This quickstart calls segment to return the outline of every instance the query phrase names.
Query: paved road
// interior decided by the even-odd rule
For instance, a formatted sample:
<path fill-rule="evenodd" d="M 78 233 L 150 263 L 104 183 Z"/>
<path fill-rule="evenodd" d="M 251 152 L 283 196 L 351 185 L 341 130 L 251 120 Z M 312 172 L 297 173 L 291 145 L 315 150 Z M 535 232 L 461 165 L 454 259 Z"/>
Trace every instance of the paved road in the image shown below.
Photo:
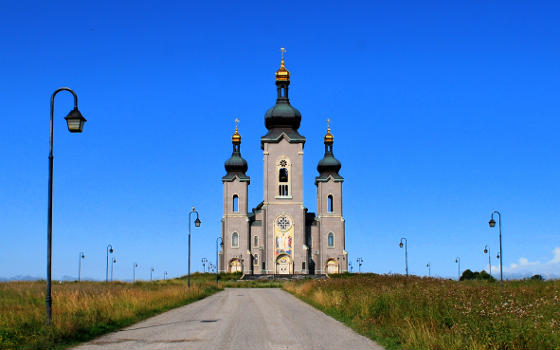
<path fill-rule="evenodd" d="M 109 334 L 74 348 L 79 350 L 102 349 L 278 349 L 384 349 L 376 343 L 354 332 L 339 322 L 308 305 L 281 289 L 260 288 L 231 288 L 199 301 L 167 312 L 138 323 L 120 331 Z"/>

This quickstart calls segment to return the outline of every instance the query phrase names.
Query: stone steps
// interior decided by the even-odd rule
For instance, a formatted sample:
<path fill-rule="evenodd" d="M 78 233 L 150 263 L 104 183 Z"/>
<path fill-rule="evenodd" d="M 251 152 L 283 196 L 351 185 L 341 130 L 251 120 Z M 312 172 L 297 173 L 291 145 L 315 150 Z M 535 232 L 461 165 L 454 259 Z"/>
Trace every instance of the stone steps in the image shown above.
<path fill-rule="evenodd" d="M 283 281 L 294 280 L 317 279 L 325 279 L 329 277 L 324 274 L 308 275 L 310 274 L 274 274 L 276 275 L 270 274 L 246 274 L 241 277 L 240 281 L 241 280 L 260 280 L 267 281 L 265 280 L 271 281 L 276 280 Z"/>

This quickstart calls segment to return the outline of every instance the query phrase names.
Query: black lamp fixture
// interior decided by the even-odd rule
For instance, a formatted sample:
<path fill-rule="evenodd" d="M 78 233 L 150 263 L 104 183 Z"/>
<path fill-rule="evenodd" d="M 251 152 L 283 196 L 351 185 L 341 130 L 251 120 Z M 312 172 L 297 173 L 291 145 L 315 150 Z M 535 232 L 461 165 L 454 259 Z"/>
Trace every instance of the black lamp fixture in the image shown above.
<path fill-rule="evenodd" d="M 195 223 L 195 227 L 200 227 L 201 223 L 201 220 L 197 217 L 194 222 Z"/>
<path fill-rule="evenodd" d="M 67 122 L 68 130 L 72 133 L 81 133 L 83 130 L 84 123 L 87 121 L 80 112 L 76 106 L 65 118 Z"/>
<path fill-rule="evenodd" d="M 489 227 L 493 228 L 494 227 L 495 227 L 496 222 L 492 217 L 489 222 Z"/>

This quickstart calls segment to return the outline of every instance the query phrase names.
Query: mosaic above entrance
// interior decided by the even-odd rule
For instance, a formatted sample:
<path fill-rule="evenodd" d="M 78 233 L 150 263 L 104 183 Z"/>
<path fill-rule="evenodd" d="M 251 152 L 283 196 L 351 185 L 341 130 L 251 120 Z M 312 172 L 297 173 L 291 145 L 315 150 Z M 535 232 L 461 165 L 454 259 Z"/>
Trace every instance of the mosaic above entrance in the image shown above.
<path fill-rule="evenodd" d="M 275 221 L 275 226 L 274 230 L 275 234 L 275 250 L 276 256 L 283 254 L 286 254 L 292 256 L 293 250 L 294 233 L 293 220 L 290 216 L 286 215 L 282 215 L 277 217 Z"/>

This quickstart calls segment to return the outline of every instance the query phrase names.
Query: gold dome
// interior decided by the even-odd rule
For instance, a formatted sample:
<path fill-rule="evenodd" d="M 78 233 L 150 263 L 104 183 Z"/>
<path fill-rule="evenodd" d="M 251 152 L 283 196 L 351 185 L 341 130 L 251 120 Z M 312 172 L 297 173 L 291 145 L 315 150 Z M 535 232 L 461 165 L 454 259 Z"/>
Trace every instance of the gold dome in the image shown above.
<path fill-rule="evenodd" d="M 285 68 L 284 55 L 285 49 L 281 47 L 281 54 L 282 52 L 281 61 L 281 66 L 277 71 L 275 74 L 276 78 L 276 81 L 289 81 L 290 77 L 290 75 L 289 71 Z"/>
<path fill-rule="evenodd" d="M 235 131 L 233 135 L 232 136 L 232 143 L 235 144 L 240 144 L 241 142 L 241 136 L 238 131 L 238 124 L 239 120 L 236 118 L 235 120 L 236 124 Z"/>
<path fill-rule="evenodd" d="M 324 137 L 324 143 L 327 144 L 332 144 L 334 141 L 334 137 L 331 133 L 330 126 L 330 119 L 327 119 L 328 127 L 326 135 Z"/>

